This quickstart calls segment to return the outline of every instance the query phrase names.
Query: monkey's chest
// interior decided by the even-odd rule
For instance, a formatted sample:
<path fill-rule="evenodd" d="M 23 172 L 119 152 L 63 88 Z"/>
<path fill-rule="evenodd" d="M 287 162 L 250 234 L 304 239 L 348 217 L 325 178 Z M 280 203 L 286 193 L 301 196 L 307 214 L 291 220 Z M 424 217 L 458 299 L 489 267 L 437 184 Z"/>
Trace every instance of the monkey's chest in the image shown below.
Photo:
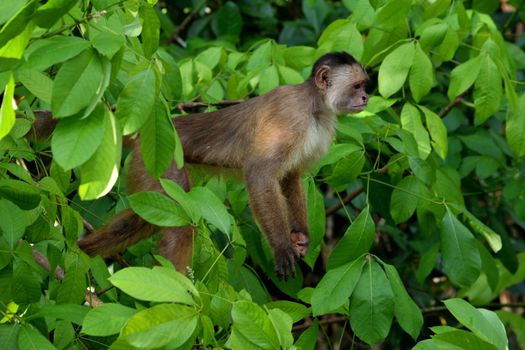
<path fill-rule="evenodd" d="M 319 160 L 328 150 L 332 141 L 334 130 L 334 122 L 320 123 L 311 123 L 306 129 L 300 140 L 297 148 L 295 154 L 292 154 L 290 161 L 291 168 L 302 171 L 306 170 Z"/>

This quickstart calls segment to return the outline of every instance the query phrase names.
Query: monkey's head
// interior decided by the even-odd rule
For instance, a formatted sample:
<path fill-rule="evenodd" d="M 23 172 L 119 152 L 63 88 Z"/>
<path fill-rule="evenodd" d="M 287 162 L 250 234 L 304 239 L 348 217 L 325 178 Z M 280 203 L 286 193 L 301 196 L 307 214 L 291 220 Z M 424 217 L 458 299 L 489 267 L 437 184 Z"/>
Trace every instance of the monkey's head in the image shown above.
<path fill-rule="evenodd" d="M 318 59 L 313 67 L 310 79 L 320 92 L 328 109 L 334 113 L 338 114 L 345 113 L 356 113 L 362 111 L 366 106 L 368 102 L 368 96 L 365 89 L 368 77 L 362 65 L 350 55 L 344 52 L 334 52 L 326 54 Z"/>

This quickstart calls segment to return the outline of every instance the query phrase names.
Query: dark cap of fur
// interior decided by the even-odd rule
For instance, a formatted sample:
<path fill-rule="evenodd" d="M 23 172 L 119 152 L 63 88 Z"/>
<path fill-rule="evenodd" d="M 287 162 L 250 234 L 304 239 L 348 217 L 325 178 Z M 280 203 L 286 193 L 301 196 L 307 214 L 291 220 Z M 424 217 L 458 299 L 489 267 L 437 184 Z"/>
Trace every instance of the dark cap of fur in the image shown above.
<path fill-rule="evenodd" d="M 315 63 L 312 69 L 311 76 L 314 76 L 317 71 L 323 66 L 335 67 L 337 66 L 358 64 L 357 60 L 351 55 L 345 52 L 334 52 L 323 55 L 319 58 Z"/>

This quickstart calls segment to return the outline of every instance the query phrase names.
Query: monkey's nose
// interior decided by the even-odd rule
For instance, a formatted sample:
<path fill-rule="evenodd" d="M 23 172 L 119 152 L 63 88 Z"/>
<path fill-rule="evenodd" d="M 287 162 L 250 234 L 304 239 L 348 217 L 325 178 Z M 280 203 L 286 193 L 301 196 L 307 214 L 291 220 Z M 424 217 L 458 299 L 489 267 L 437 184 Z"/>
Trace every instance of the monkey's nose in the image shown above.
<path fill-rule="evenodd" d="M 363 102 L 365 105 L 368 101 L 368 97 L 369 96 L 365 95 L 363 96 L 362 97 Z"/>

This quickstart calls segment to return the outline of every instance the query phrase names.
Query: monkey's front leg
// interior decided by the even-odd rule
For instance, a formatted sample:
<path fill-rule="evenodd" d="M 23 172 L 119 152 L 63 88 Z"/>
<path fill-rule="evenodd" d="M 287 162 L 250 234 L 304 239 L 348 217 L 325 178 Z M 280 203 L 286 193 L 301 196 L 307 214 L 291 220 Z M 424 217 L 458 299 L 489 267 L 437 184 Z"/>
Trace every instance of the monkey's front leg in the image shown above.
<path fill-rule="evenodd" d="M 291 243 L 303 258 L 307 254 L 309 243 L 309 233 L 307 220 L 306 199 L 304 192 L 301 178 L 298 173 L 294 172 L 286 175 L 281 181 L 281 185 L 282 191 L 286 199 L 288 212 L 288 216 L 291 227 Z"/>
<path fill-rule="evenodd" d="M 246 183 L 250 201 L 250 205 L 255 218 L 266 236 L 274 254 L 276 273 L 279 278 L 285 278 L 285 280 L 290 276 L 295 276 L 295 260 L 300 258 L 301 254 L 296 250 L 292 244 L 290 237 L 291 228 L 288 219 L 288 213 L 286 200 L 281 191 L 281 187 L 275 175 L 276 170 L 271 162 L 258 161 L 250 163 L 245 169 L 245 173 Z"/>

